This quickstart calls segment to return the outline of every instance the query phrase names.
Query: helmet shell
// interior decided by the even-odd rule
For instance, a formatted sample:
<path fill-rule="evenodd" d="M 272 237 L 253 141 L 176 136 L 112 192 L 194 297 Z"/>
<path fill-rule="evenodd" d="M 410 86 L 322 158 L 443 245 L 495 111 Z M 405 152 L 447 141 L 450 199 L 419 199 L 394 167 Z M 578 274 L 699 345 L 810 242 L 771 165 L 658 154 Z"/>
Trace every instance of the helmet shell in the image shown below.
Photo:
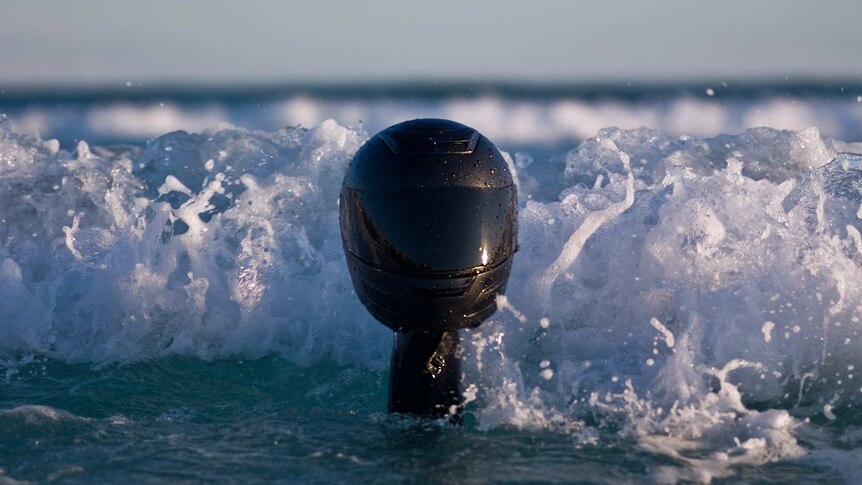
<path fill-rule="evenodd" d="M 474 129 L 452 121 L 435 119 L 418 119 L 397 124 L 375 135 L 356 153 L 346 173 L 340 197 L 340 220 L 343 246 L 354 286 L 361 301 L 376 319 L 397 331 L 449 331 L 477 326 L 495 312 L 495 294 L 504 292 L 517 244 L 517 193 L 508 164 L 495 146 Z"/>

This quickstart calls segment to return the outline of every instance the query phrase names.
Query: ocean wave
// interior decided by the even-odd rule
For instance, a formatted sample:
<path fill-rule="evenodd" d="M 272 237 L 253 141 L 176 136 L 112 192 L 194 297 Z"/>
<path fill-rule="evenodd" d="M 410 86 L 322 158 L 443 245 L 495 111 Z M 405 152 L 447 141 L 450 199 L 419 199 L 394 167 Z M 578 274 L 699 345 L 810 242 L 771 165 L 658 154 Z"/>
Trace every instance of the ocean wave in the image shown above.
<path fill-rule="evenodd" d="M 749 128 L 764 127 L 799 131 L 815 125 L 827 136 L 848 140 L 862 138 L 862 114 L 858 100 L 850 96 L 827 98 L 796 94 L 717 98 L 679 94 L 632 100 L 603 97 L 589 99 L 556 95 L 548 98 L 513 98 L 490 93 L 466 97 L 452 95 L 433 97 L 363 97 L 347 98 L 297 94 L 245 101 L 196 100 L 186 101 L 169 98 L 150 100 L 104 99 L 86 103 L 29 103 L 0 106 L 10 118 L 15 131 L 22 133 L 40 133 L 44 136 L 58 138 L 67 143 L 72 140 L 85 139 L 95 143 L 116 142 L 142 142 L 176 130 L 200 132 L 223 123 L 269 131 L 286 126 L 314 127 L 329 119 L 336 119 L 345 125 L 361 127 L 372 133 L 406 119 L 429 117 L 455 119 L 471 126 L 481 126 L 484 134 L 499 144 L 512 147 L 570 143 L 593 137 L 600 129 L 610 126 L 633 130 L 646 126 L 672 136 L 710 136 L 717 133 L 739 133 Z"/>
<path fill-rule="evenodd" d="M 691 466 L 657 470 L 658 480 L 702 480 L 727 475 L 733 466 L 797 457 L 805 453 L 796 437 L 814 422 L 850 419 L 860 396 L 858 364 L 862 267 L 861 158 L 843 152 L 859 146 L 822 137 L 816 129 L 789 131 L 763 128 L 709 138 L 672 137 L 653 130 L 609 128 L 571 149 L 563 164 L 549 166 L 522 154 L 513 158 L 520 190 L 519 247 L 507 296 L 499 301 L 500 312 L 476 332 L 465 332 L 465 383 L 470 411 L 484 427 L 503 426 L 557 428 L 589 444 L 609 422 L 648 451 L 669 456 Z M 197 134 L 169 132 L 141 148 L 92 148 L 82 141 L 73 152 L 61 150 L 57 142 L 0 128 L 0 358 L 9 363 L 23 355 L 43 355 L 60 361 L 106 363 L 185 355 L 208 359 L 278 353 L 294 365 L 311 365 L 326 360 L 380 370 L 386 367 L 392 335 L 368 315 L 355 297 L 343 259 L 337 219 L 337 196 L 345 166 L 368 134 L 328 120 L 313 129 L 290 128 L 267 132 L 225 126 Z M 558 196 L 547 194 L 563 180 Z"/>

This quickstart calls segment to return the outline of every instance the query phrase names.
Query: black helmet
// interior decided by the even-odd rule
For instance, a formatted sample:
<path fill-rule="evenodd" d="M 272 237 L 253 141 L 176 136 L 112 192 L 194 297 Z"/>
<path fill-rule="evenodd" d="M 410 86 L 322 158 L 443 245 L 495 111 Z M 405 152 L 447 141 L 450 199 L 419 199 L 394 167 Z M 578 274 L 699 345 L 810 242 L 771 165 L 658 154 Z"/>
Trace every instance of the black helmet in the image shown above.
<path fill-rule="evenodd" d="M 397 124 L 378 133 L 359 149 L 347 170 L 340 196 L 340 219 L 342 239 L 352 280 L 360 300 L 375 318 L 396 331 L 449 331 L 477 326 L 496 311 L 495 294 L 504 292 L 517 244 L 516 225 L 517 193 L 508 165 L 496 147 L 474 129 L 452 121 L 436 119 L 418 119 Z"/>

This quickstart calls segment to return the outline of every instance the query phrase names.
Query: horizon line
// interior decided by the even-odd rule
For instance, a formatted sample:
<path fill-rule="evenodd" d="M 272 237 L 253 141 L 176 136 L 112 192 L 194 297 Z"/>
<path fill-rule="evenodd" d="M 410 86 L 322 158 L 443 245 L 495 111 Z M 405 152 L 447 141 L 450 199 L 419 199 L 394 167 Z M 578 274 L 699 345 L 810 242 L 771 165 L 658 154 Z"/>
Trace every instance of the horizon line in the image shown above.
<path fill-rule="evenodd" d="M 617 80 L 570 81 L 458 80 L 421 80 L 316 82 L 311 81 L 221 83 L 202 84 L 189 82 L 117 83 L 66 85 L 26 84 L 0 85 L 0 102 L 83 102 L 108 98 L 133 101 L 151 101 L 159 98 L 192 101 L 221 100 L 251 100 L 303 95 L 335 99 L 357 98 L 409 98 L 474 97 L 496 95 L 512 98 L 563 98 L 568 97 L 584 99 L 613 98 L 632 100 L 678 95 L 708 98 L 747 97 L 758 95 L 777 95 L 855 97 L 862 94 L 862 77 L 800 77 L 795 78 L 711 79 L 623 81 Z"/>

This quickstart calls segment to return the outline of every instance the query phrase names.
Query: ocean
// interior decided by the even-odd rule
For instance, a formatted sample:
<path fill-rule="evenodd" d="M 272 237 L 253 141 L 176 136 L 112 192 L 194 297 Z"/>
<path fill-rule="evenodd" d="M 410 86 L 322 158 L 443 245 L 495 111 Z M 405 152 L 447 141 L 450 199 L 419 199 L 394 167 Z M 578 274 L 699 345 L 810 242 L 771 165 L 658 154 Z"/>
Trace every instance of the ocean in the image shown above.
<path fill-rule="evenodd" d="M 862 357 L 862 156 L 862 84 L 835 81 L 753 83 L 551 86 L 440 84 L 260 87 L 250 89 L 125 86 L 110 90 L 0 91 L 0 378 L 0 483 L 231 482 L 582 483 L 716 483 L 857 482 L 862 440 Z M 338 193 L 349 159 L 369 136 L 393 123 L 420 117 L 447 117 L 476 128 L 503 149 L 519 186 L 519 247 L 507 292 L 494 316 L 476 330 L 461 331 L 466 408 L 462 425 L 385 414 L 392 333 L 366 313 L 353 291 L 342 250 L 338 222 Z"/>

